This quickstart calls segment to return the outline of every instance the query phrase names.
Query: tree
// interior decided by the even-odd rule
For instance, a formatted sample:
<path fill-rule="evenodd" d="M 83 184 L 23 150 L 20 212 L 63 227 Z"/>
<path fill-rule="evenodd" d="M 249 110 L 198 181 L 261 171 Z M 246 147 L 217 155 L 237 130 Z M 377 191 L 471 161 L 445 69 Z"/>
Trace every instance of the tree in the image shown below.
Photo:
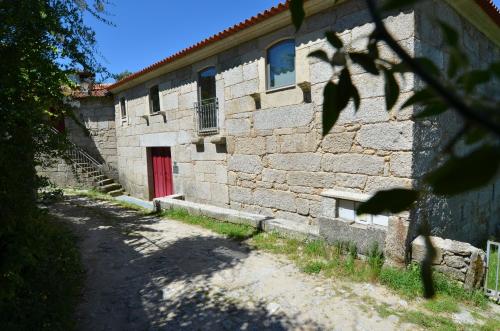
<path fill-rule="evenodd" d="M 76 69 L 103 74 L 104 70 L 94 58 L 96 42 L 93 30 L 84 24 L 83 15 L 88 12 L 103 22 L 107 22 L 103 16 L 105 0 L 94 0 L 91 6 L 83 0 L 0 0 L 0 116 L 0 295 L 0 300 L 13 295 L 13 288 L 21 281 L 12 266 L 19 266 L 33 259 L 32 252 L 20 249 L 18 244 L 27 242 L 23 237 L 30 225 L 30 221 L 37 211 L 36 200 L 36 189 L 39 182 L 36 175 L 36 166 L 42 164 L 47 156 L 56 156 L 61 154 L 61 148 L 64 144 L 60 136 L 52 133 L 50 119 L 53 115 L 70 114 L 67 89 L 73 87 L 70 77 Z"/>
<path fill-rule="evenodd" d="M 116 81 L 118 81 L 132 74 L 133 73 L 128 70 L 125 70 L 121 72 L 116 74 L 113 74 L 112 77 Z"/>
<path fill-rule="evenodd" d="M 337 50 L 331 58 L 322 50 L 313 51 L 309 56 L 317 58 L 330 64 L 337 73 L 327 84 L 324 89 L 323 120 L 323 135 L 327 135 L 351 100 L 354 104 L 355 110 L 359 109 L 360 99 L 357 86 L 352 83 L 351 78 L 350 66 L 355 63 L 372 75 L 382 75 L 385 80 L 385 93 L 386 107 L 388 111 L 394 108 L 400 96 L 400 89 L 397 78 L 407 72 L 412 72 L 426 85 L 403 103 L 402 108 L 414 105 L 421 109 L 414 117 L 416 121 L 440 115 L 446 112 L 454 112 L 463 119 L 464 125 L 439 153 L 439 158 L 433 168 L 428 169 L 422 180 L 412 189 L 395 189 L 379 191 L 374 196 L 359 207 L 357 214 L 389 212 L 394 213 L 410 209 L 416 203 L 429 195 L 453 196 L 479 188 L 488 183 L 498 174 L 500 163 L 500 103 L 497 96 L 486 95 L 479 90 L 480 86 L 500 77 L 500 62 L 496 62 L 483 69 L 471 69 L 466 55 L 460 47 L 458 34 L 453 27 L 442 21 L 439 22 L 450 55 L 446 75 L 442 75 L 437 66 L 429 59 L 424 57 L 416 58 L 409 55 L 388 32 L 381 17 L 381 13 L 416 4 L 417 0 L 387 0 L 381 8 L 377 8 L 374 0 L 365 0 L 375 27 L 369 37 L 367 50 L 363 52 L 350 52 L 333 30 L 326 32 L 326 39 Z M 428 237 L 429 229 L 428 224 L 423 224 L 419 231 L 425 235 L 428 249 L 426 259 L 422 265 L 425 293 L 428 298 L 434 294 L 431 275 L 431 263 L 434 251 Z M 302 0 L 291 0 L 290 7 L 293 23 L 298 31 L 305 17 Z M 380 43 L 388 45 L 401 61 L 395 62 L 384 58 L 377 50 Z M 467 152 L 459 154 L 456 147 L 460 143 L 467 145 Z"/>

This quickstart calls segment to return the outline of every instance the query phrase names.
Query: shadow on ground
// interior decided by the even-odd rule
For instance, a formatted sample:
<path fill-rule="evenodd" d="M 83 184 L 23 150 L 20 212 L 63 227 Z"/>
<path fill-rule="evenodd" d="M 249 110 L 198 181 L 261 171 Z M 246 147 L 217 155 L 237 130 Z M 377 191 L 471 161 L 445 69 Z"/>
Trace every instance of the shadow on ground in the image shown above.
<path fill-rule="evenodd" d="M 186 225 L 180 224 L 178 233 L 174 222 L 160 231 L 152 227 L 162 220 L 151 215 L 144 216 L 132 211 L 104 202 L 96 202 L 80 197 L 68 197 L 64 202 L 53 205 L 52 211 L 71 226 L 80 239 L 79 243 L 86 272 L 86 284 L 77 316 L 79 329 L 86 330 L 277 330 L 300 329 L 302 325 L 292 317 L 275 311 L 264 302 L 253 302 L 226 295 L 224 287 L 214 286 L 209 278 L 218 277 L 218 284 L 231 284 L 231 270 L 248 257 L 249 249 L 243 244 L 216 236 L 200 235 L 200 231 L 186 231 Z M 307 330 L 320 329 L 312 323 L 307 323 Z"/>

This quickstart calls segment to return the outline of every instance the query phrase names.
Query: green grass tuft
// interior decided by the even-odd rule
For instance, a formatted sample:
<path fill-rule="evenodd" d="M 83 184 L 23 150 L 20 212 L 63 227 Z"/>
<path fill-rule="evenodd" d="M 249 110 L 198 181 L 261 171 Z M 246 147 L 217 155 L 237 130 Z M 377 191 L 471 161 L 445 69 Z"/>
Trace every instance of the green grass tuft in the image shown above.
<path fill-rule="evenodd" d="M 452 313 L 459 312 L 460 308 L 455 299 L 448 296 L 439 295 L 435 298 L 430 300 L 426 300 L 423 304 L 424 307 L 430 311 L 436 313 Z"/>
<path fill-rule="evenodd" d="M 235 240 L 245 240 L 257 234 L 258 230 L 252 227 L 247 225 L 224 222 L 211 218 L 203 216 L 189 214 L 187 211 L 180 209 L 169 209 L 171 210 L 166 210 L 160 213 L 160 216 L 177 220 L 189 224 L 200 226 Z"/>

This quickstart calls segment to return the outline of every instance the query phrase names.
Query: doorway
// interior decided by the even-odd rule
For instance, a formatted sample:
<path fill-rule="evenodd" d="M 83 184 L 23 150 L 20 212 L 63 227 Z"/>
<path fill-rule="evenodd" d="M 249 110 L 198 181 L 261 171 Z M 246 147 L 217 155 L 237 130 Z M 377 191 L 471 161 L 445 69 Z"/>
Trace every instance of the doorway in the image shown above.
<path fill-rule="evenodd" d="M 172 164 L 171 157 L 171 152 L 169 147 L 152 147 L 150 153 L 151 157 L 153 186 L 153 198 L 161 197 L 173 194 Z"/>

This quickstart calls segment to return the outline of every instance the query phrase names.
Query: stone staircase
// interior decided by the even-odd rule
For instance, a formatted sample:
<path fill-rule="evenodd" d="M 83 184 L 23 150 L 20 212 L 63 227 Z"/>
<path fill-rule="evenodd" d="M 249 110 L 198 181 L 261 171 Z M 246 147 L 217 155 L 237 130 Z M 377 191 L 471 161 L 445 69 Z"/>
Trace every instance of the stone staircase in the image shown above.
<path fill-rule="evenodd" d="M 102 169 L 104 165 L 100 164 L 96 164 L 90 161 L 83 161 L 80 157 L 76 158 L 72 157 L 72 166 L 77 175 L 78 179 L 83 183 L 102 192 L 114 197 L 114 196 L 125 195 L 126 193 L 121 184 L 118 183 L 113 179 L 106 175 Z"/>
<path fill-rule="evenodd" d="M 127 194 L 121 185 L 109 176 L 105 170 L 107 168 L 106 164 L 98 161 L 87 152 L 75 144 L 70 142 L 70 146 L 68 156 L 71 161 L 71 166 L 79 181 L 86 186 L 94 188 L 103 193 L 113 196 L 125 195 Z"/>

